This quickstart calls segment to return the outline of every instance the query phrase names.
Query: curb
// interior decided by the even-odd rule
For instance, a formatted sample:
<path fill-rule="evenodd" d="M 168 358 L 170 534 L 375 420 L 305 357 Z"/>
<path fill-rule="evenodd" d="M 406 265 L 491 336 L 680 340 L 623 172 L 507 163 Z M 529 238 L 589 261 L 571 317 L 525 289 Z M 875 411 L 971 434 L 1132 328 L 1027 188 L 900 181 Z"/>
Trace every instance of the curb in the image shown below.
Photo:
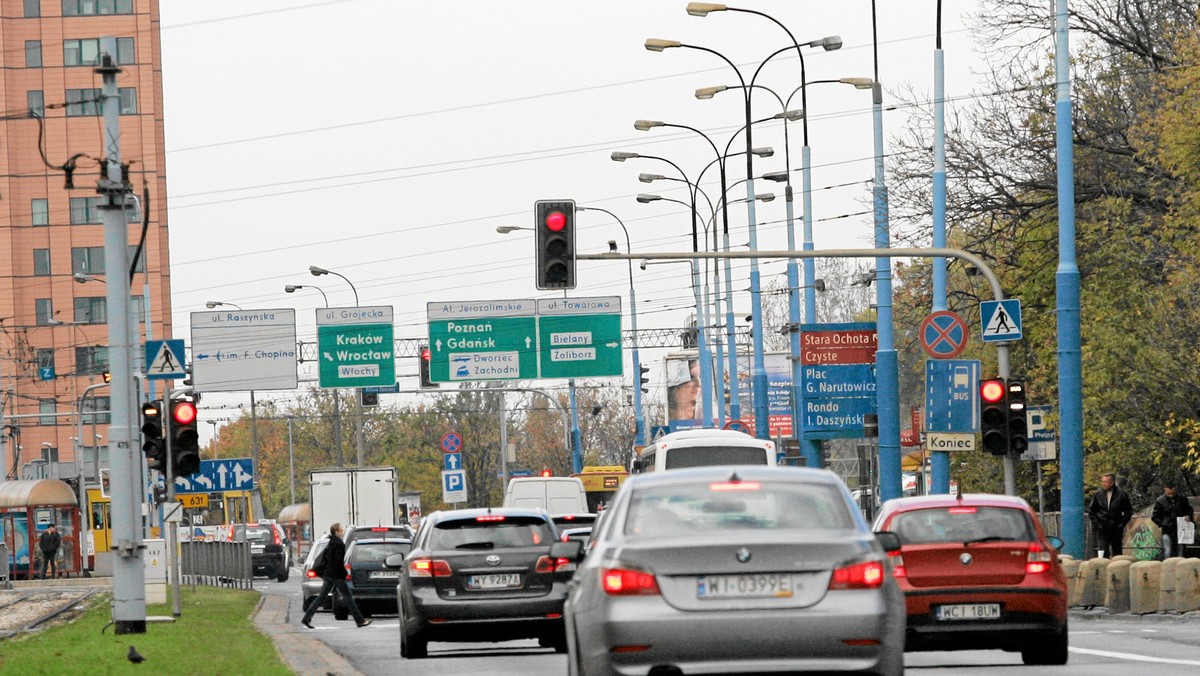
<path fill-rule="evenodd" d="M 1082 621 L 1094 621 L 1099 620 L 1154 624 L 1169 623 L 1189 623 L 1200 622 L 1200 610 L 1181 614 L 1177 613 L 1149 613 L 1141 615 L 1130 613 L 1109 613 L 1107 609 L 1102 607 L 1098 607 L 1093 609 L 1071 608 L 1068 612 L 1070 619 Z"/>
<path fill-rule="evenodd" d="M 289 623 L 290 599 L 284 595 L 262 594 L 254 620 L 260 630 L 272 640 L 282 660 L 295 674 L 306 675 L 363 676 L 362 672 L 358 671 L 342 656 L 318 639 L 304 635 L 304 630 Z"/>

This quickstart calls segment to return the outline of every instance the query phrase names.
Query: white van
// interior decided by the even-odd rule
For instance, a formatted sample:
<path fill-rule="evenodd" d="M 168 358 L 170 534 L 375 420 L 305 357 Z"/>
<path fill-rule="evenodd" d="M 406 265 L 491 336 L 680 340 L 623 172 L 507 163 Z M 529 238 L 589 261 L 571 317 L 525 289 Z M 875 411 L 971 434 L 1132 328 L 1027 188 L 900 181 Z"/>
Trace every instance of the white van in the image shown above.
<path fill-rule="evenodd" d="M 542 508 L 552 515 L 567 514 L 588 514 L 587 498 L 582 481 L 575 477 L 519 477 L 511 479 L 506 489 L 503 507 L 515 507 Z"/>

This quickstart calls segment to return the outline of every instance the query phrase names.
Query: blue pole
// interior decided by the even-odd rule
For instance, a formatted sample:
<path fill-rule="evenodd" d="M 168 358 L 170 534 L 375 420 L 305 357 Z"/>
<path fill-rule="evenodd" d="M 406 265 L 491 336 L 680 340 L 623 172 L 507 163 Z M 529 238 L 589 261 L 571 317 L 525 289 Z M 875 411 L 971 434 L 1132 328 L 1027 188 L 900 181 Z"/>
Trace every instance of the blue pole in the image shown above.
<path fill-rule="evenodd" d="M 641 386 L 641 366 L 638 343 L 638 329 L 637 320 L 636 297 L 634 288 L 631 283 L 629 293 L 631 312 L 631 324 L 633 332 L 633 344 L 632 357 L 633 373 L 635 420 L 635 445 L 644 446 L 646 442 L 646 429 L 643 406 Z"/>
<path fill-rule="evenodd" d="M 702 405 L 702 427 L 711 427 L 713 423 L 712 400 L 712 368 L 711 355 L 707 349 L 706 328 L 706 313 L 701 292 L 698 262 L 693 261 L 691 272 L 695 301 L 697 332 L 697 346 L 699 359 Z"/>
<path fill-rule="evenodd" d="M 812 219 L 811 152 L 807 139 L 807 110 L 805 111 L 804 142 L 802 149 L 803 236 L 803 250 L 808 251 L 814 250 Z M 817 323 L 815 291 L 815 259 L 809 258 L 803 260 L 804 272 L 804 294 L 805 302 L 804 319 L 805 323 Z M 822 467 L 821 453 L 822 449 L 821 440 L 812 439 L 802 442 L 808 467 Z M 799 426 L 803 421 L 803 400 L 796 405 L 801 416 L 795 423 Z M 795 337 L 798 353 L 801 337 L 798 332 Z M 806 91 L 801 91 L 806 105 Z M 797 380 L 798 388 L 804 385 Z"/>
<path fill-rule="evenodd" d="M 572 459 L 573 473 L 581 473 L 583 465 L 581 434 L 579 424 L 578 409 L 576 393 L 576 384 L 574 379 L 569 379 L 569 395 L 571 415 Z"/>
<path fill-rule="evenodd" d="M 1069 30 L 1066 0 L 1056 0 L 1056 57 L 1055 61 L 1059 263 L 1056 275 L 1057 293 L 1058 370 L 1061 441 L 1061 494 L 1062 530 L 1068 554 L 1080 559 L 1084 554 L 1082 415 L 1079 269 L 1076 265 L 1072 131 L 1073 127 L 1069 64 Z"/>
<path fill-rule="evenodd" d="M 800 305 L 798 289 L 799 283 L 799 274 L 795 259 L 789 259 L 787 265 L 787 279 L 789 295 L 789 321 L 791 325 L 789 333 L 792 378 L 791 397 L 791 409 L 793 425 L 793 437 L 799 441 L 803 436 L 801 426 L 801 385 L 802 367 L 800 361 Z M 788 250 L 795 250 L 794 213 L 793 189 L 789 182 L 785 187 Z M 819 466 L 819 454 L 814 458 L 811 452 L 811 448 L 805 447 L 806 461 L 808 466 Z"/>
<path fill-rule="evenodd" d="M 724 359 L 723 342 L 718 330 L 714 337 L 716 352 L 714 365 L 716 381 L 714 385 L 715 404 L 717 412 L 717 426 L 723 428 L 726 422 L 726 395 L 724 372 Z M 707 292 L 705 302 L 707 307 L 711 308 L 714 324 L 719 314 L 719 278 L 718 267 L 714 260 L 714 283 L 708 287 L 711 291 L 711 296 Z"/>
<path fill-rule="evenodd" d="M 732 270 L 731 260 L 727 257 L 724 261 L 725 279 L 726 331 L 728 350 L 727 357 L 728 361 L 730 412 L 730 419 L 740 419 L 741 415 L 739 378 L 735 320 L 733 307 Z M 730 250 L 730 240 L 727 228 L 723 234 L 722 247 L 727 254 Z"/>
<path fill-rule="evenodd" d="M 890 257 L 877 257 L 876 262 L 877 345 L 876 360 L 877 398 L 880 468 L 880 497 L 884 501 L 902 496 L 902 486 L 899 410 L 898 356 L 894 347 L 893 332 L 891 265 Z M 885 182 L 881 84 L 876 80 L 872 86 L 875 177 L 873 191 L 875 234 L 875 248 L 890 249 L 888 194 Z"/>
<path fill-rule="evenodd" d="M 935 128 L 934 133 L 934 167 L 932 176 L 933 194 L 933 247 L 943 249 L 946 245 L 946 179 L 945 156 L 944 93 L 944 57 L 940 42 L 940 16 L 938 42 L 934 57 L 935 72 L 934 93 Z M 931 454 L 931 492 L 935 494 L 949 494 L 950 453 L 936 451 Z M 946 293 L 946 259 L 934 258 L 932 262 L 933 284 L 933 299 L 932 310 L 936 312 L 947 308 Z"/>

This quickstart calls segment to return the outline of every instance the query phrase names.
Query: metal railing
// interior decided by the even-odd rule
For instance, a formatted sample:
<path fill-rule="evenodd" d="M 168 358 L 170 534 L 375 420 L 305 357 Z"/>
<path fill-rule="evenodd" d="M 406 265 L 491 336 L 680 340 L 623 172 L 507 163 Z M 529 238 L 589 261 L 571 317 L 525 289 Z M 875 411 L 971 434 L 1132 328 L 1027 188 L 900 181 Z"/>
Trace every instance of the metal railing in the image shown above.
<path fill-rule="evenodd" d="M 181 582 L 193 585 L 201 585 L 248 589 L 252 588 L 252 569 L 250 544 L 246 542 L 200 542 L 190 541 L 181 543 Z"/>

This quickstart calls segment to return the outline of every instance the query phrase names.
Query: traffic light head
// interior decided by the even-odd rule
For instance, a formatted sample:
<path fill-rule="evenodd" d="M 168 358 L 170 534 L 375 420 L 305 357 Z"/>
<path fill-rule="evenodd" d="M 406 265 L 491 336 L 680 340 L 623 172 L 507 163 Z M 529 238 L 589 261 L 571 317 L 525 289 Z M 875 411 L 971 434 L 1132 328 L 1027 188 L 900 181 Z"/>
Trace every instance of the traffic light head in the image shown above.
<path fill-rule="evenodd" d="M 420 388 L 436 388 L 440 385 L 432 381 L 431 376 L 431 365 L 432 353 L 428 345 L 418 345 L 419 376 Z"/>
<path fill-rule="evenodd" d="M 368 392 L 364 390 L 360 390 L 360 401 L 362 406 L 367 407 L 377 407 L 379 404 L 379 394 L 376 392 Z"/>
<path fill-rule="evenodd" d="M 151 470 L 165 471 L 165 446 L 162 431 L 162 407 L 161 402 L 149 402 L 142 405 L 142 413 L 143 423 L 141 429 L 143 437 L 143 451 L 147 459 L 147 465 Z"/>
<path fill-rule="evenodd" d="M 995 455 L 1006 455 L 1009 448 L 1007 394 L 1007 385 L 1003 379 L 988 379 L 980 383 L 980 429 L 982 437 L 982 445 L 984 450 Z"/>
<path fill-rule="evenodd" d="M 175 477 L 191 475 L 198 471 L 200 463 L 197 424 L 197 409 L 193 402 L 186 400 L 172 400 L 170 404 L 170 448 L 172 456 L 172 472 Z"/>
<path fill-rule="evenodd" d="M 1028 435 L 1028 426 L 1026 404 L 1026 393 L 1024 383 L 1020 381 L 1008 381 L 1007 386 L 1007 418 L 1009 445 L 1009 455 L 1018 456 L 1026 452 L 1029 446 Z"/>
<path fill-rule="evenodd" d="M 576 288 L 576 248 L 575 203 L 571 200 L 542 200 L 535 203 L 536 275 L 536 288 L 544 290 Z"/>
<path fill-rule="evenodd" d="M 650 367 L 643 365 L 639 365 L 639 381 L 638 385 L 643 393 L 648 393 L 649 375 Z"/>
<path fill-rule="evenodd" d="M 110 371 L 107 370 L 102 373 L 102 378 L 104 383 L 111 383 L 112 375 Z"/>

